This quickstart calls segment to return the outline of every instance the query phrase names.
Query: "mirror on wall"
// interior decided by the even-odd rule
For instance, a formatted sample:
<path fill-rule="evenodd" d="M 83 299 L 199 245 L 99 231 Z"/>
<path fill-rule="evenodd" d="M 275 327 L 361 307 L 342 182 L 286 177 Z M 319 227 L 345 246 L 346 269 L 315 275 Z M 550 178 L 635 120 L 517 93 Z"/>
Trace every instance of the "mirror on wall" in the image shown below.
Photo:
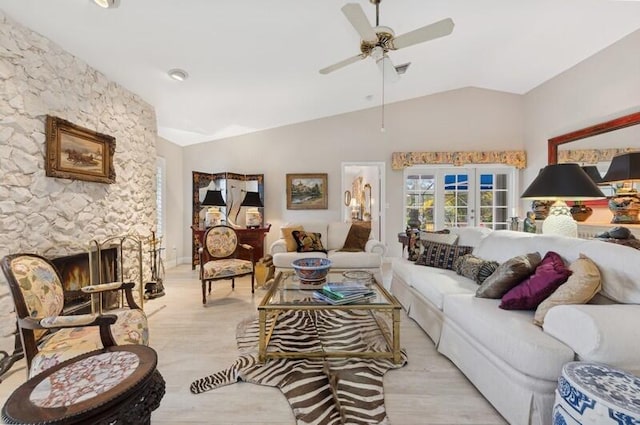
<path fill-rule="evenodd" d="M 581 162 L 594 164 L 604 161 L 609 161 L 617 152 L 621 153 L 630 150 L 640 150 L 640 112 L 636 112 L 624 116 L 565 134 L 552 138 L 548 140 L 548 164 L 554 164 L 560 162 Z"/>
<path fill-rule="evenodd" d="M 606 173 L 613 157 L 626 152 L 640 150 L 640 111 L 562 135 L 549 139 L 548 144 L 548 163 L 578 163 L 582 165 L 595 165 L 602 177 Z M 609 186 L 600 187 L 607 196 L 612 196 L 614 192 L 613 187 Z"/>

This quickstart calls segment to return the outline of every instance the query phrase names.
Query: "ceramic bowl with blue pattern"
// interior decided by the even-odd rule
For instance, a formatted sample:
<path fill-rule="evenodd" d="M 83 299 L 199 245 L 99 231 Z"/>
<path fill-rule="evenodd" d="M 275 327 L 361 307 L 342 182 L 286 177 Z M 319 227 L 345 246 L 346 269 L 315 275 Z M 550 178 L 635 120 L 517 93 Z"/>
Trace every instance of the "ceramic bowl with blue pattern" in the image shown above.
<path fill-rule="evenodd" d="M 302 259 L 297 259 L 292 262 L 292 266 L 297 276 L 302 283 L 309 283 L 322 282 L 326 280 L 326 277 L 332 264 L 330 260 L 326 258 L 300 258 Z"/>

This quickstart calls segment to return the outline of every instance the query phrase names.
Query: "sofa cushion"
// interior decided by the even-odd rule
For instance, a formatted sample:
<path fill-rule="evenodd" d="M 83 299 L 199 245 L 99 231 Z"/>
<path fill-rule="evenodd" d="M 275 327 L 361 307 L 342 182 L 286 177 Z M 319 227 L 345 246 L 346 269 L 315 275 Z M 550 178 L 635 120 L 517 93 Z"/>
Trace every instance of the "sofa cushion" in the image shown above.
<path fill-rule="evenodd" d="M 485 279 L 476 292 L 476 297 L 487 298 L 500 298 L 510 290 L 534 272 L 535 269 L 541 261 L 540 254 L 536 252 L 514 257 L 501 264 L 492 275 Z"/>
<path fill-rule="evenodd" d="M 449 269 L 453 269 L 454 261 L 460 256 L 471 252 L 473 248 L 469 246 L 452 245 L 434 242 L 428 242 L 424 245 L 424 249 L 420 256 L 416 262 L 416 265 L 430 266 L 433 267 Z"/>
<path fill-rule="evenodd" d="M 541 262 L 536 268 L 533 274 L 516 286 L 507 292 L 502 298 L 500 308 L 506 309 L 527 310 L 535 309 L 542 301 L 550 295 L 563 283 L 567 280 L 571 272 L 565 265 L 561 257 L 553 251 L 549 251 L 545 255 Z"/>
<path fill-rule="evenodd" d="M 321 240 L 321 234 L 319 233 L 302 231 L 294 230 L 292 233 L 297 245 L 297 252 L 326 252 Z"/>
<path fill-rule="evenodd" d="M 574 359 L 574 353 L 571 348 L 544 332 L 532 323 L 533 311 L 516 311 L 502 310 L 498 308 L 499 300 L 478 298 L 471 295 L 450 295 L 445 297 L 443 309 L 446 321 L 451 321 L 459 327 L 474 340 L 474 344 L 483 347 L 526 376 L 530 376 L 551 381 L 557 380 L 563 365 Z"/>
<path fill-rule="evenodd" d="M 579 360 L 602 362 L 636 373 L 640 373 L 640 329 L 637 318 L 640 317 L 640 305 L 592 305 L 562 305 L 551 308 L 545 317 L 543 328 L 545 332 L 563 342 L 575 351 Z"/>
<path fill-rule="evenodd" d="M 371 228 L 367 226 L 362 226 L 352 223 L 343 246 L 340 250 L 341 251 L 353 252 L 364 251 L 366 244 L 369 239 L 369 236 L 371 232 Z"/>
<path fill-rule="evenodd" d="M 457 244 L 466 246 L 470 246 L 474 247 L 478 246 L 481 241 L 487 236 L 493 232 L 493 230 L 487 227 L 479 226 L 470 226 L 466 227 L 454 227 L 446 229 L 452 233 L 458 235 Z"/>
<path fill-rule="evenodd" d="M 469 294 L 473 295 L 477 286 L 474 281 L 458 275 L 452 270 L 427 267 L 423 267 L 412 265 L 413 271 L 411 277 L 412 281 L 411 286 L 424 297 L 440 310 L 442 310 L 445 297 L 452 294 Z"/>
<path fill-rule="evenodd" d="M 447 232 L 431 232 L 421 231 L 420 234 L 420 241 L 423 247 L 429 242 L 435 242 L 445 244 L 456 244 L 458 239 L 458 235 Z"/>
<path fill-rule="evenodd" d="M 299 226 L 283 227 L 281 229 L 282 238 L 285 240 L 287 251 L 292 252 L 297 250 L 297 243 L 292 234 L 293 231 L 302 231 L 304 230 L 303 226 Z"/>
<path fill-rule="evenodd" d="M 333 250 L 328 251 L 328 257 L 332 263 L 332 268 L 339 269 L 368 269 L 381 267 L 382 261 L 382 257 L 379 253 L 369 252 L 348 252 Z"/>
<path fill-rule="evenodd" d="M 325 249 L 330 250 L 339 249 L 343 247 L 351 227 L 351 222 L 330 222 L 327 226 L 327 233 L 326 238 L 322 238 L 325 243 Z"/>
<path fill-rule="evenodd" d="M 544 323 L 544 317 L 551 308 L 558 305 L 573 304 L 584 304 L 591 300 L 598 292 L 601 288 L 601 280 L 600 273 L 597 266 L 588 258 L 581 254 L 579 259 L 575 260 L 569 267 L 572 273 L 564 284 L 557 289 L 537 307 L 534 318 L 534 323 L 540 326 Z"/>

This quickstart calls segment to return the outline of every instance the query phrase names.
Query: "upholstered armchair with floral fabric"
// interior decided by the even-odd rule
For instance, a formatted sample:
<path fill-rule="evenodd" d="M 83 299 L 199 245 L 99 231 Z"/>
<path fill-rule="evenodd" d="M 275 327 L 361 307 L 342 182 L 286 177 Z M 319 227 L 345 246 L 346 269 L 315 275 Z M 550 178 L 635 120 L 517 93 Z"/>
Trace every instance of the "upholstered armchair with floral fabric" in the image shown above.
<path fill-rule="evenodd" d="M 209 282 L 208 292 L 211 293 L 211 282 L 216 280 L 231 279 L 232 283 L 232 289 L 235 288 L 235 278 L 246 275 L 251 275 L 251 290 L 254 294 L 254 272 L 253 247 L 246 244 L 238 244 L 238 238 L 234 229 L 225 225 L 220 225 L 208 228 L 203 237 L 203 247 L 199 250 L 200 260 L 200 277 L 202 284 L 202 302 L 206 305 L 206 282 Z M 241 250 L 248 252 L 250 260 L 246 260 L 238 258 L 239 254 Z"/>
<path fill-rule="evenodd" d="M 43 257 L 33 254 L 15 254 L 4 257 L 1 264 L 12 294 L 18 319 L 18 325 L 28 368 L 29 378 L 66 360 L 87 352 L 113 345 L 134 344 L 148 345 L 148 327 L 146 315 L 137 305 L 132 294 L 133 283 L 111 283 L 86 287 L 82 290 L 91 293 L 117 289 L 123 290 L 129 307 L 120 309 L 110 310 L 105 314 L 89 314 L 69 316 L 61 316 L 64 302 L 63 288 L 60 277 L 53 264 Z"/>

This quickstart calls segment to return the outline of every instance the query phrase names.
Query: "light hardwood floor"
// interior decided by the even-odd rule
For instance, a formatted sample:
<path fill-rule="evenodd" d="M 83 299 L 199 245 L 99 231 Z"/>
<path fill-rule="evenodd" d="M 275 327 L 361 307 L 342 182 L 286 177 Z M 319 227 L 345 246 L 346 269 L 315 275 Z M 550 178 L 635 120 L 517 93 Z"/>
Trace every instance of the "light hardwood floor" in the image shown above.
<path fill-rule="evenodd" d="M 165 280 L 166 296 L 147 301 L 144 308 L 149 316 L 151 345 L 158 353 L 160 370 L 166 381 L 166 393 L 159 408 L 152 414 L 152 425 L 203 424 L 296 425 L 287 401 L 278 389 L 246 383 L 238 383 L 198 395 L 190 394 L 189 387 L 192 381 L 228 367 L 238 356 L 235 344 L 235 328 L 238 321 L 256 314 L 256 307 L 266 291 L 258 288 L 252 297 L 249 278 L 237 280 L 235 291 L 231 291 L 230 281 L 216 282 L 206 307 L 201 304 L 200 284 L 196 273 L 187 264 L 168 270 Z M 395 425 L 441 424 L 456 425 L 471 424 L 482 425 L 505 424 L 504 420 L 455 367 L 449 360 L 437 353 L 431 340 L 413 321 L 403 314 L 401 328 L 401 344 L 408 352 L 408 364 L 402 368 L 387 372 L 384 382 L 386 408 L 391 423 Z M 0 400 L 3 404 L 10 393 L 26 379 L 24 361 L 14 366 L 0 386 Z"/>

